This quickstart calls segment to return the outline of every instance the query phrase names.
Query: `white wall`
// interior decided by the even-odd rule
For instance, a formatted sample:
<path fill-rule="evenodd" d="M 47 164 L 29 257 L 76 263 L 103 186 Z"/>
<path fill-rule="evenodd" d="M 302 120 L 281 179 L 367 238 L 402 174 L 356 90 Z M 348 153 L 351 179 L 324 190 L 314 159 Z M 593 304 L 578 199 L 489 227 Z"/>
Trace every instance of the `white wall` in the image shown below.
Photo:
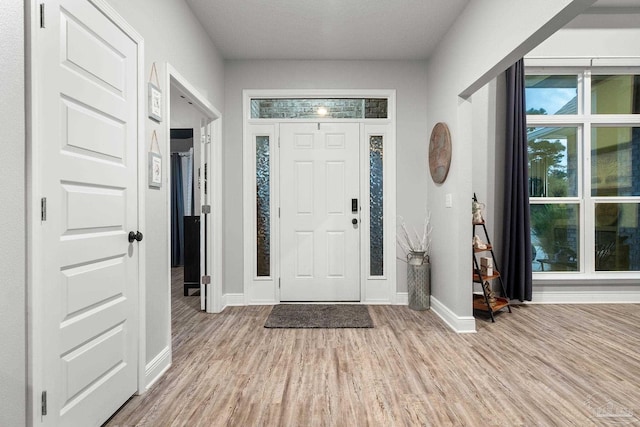
<path fill-rule="evenodd" d="M 425 124 L 427 95 L 426 90 L 426 63 L 421 61 L 227 61 L 225 68 L 225 108 L 224 167 L 225 279 L 224 293 L 242 293 L 243 288 L 242 183 L 242 89 L 396 89 L 397 103 L 397 214 L 405 217 L 409 224 L 421 225 L 426 203 L 425 184 L 428 167 L 426 163 L 428 136 Z M 398 263 L 398 291 L 406 291 L 406 266 Z"/>
<path fill-rule="evenodd" d="M 149 78 L 152 65 L 155 61 L 161 88 L 165 87 L 164 63 L 168 62 L 217 108 L 221 111 L 224 97 L 223 62 L 214 45 L 184 1 L 169 0 L 108 0 L 117 12 L 145 39 L 145 79 Z M 169 285 L 169 251 L 170 237 L 167 231 L 168 217 L 167 212 L 169 183 L 168 178 L 169 152 L 168 144 L 169 136 L 165 134 L 165 122 L 157 123 L 149 119 L 145 119 L 147 150 L 150 146 L 153 129 L 157 132 L 163 158 L 163 183 L 161 189 L 147 189 L 145 196 L 146 210 L 146 219 L 142 230 L 146 244 L 146 362 L 150 361 L 169 345 Z M 164 116 L 166 121 L 167 110 L 165 105 Z"/>
<path fill-rule="evenodd" d="M 636 42 L 640 37 L 640 9 L 637 13 L 611 14 L 611 13 L 600 15 L 595 14 L 581 15 L 529 53 L 525 58 L 525 64 L 528 59 L 553 58 L 588 58 L 627 57 L 634 58 L 635 64 L 640 58 L 640 44 Z M 560 282 L 534 278 L 533 302 L 611 302 L 640 301 L 640 285 L 636 279 L 624 282 L 610 283 L 577 281 L 571 282 Z"/>
<path fill-rule="evenodd" d="M 640 10 L 638 13 L 621 15 L 613 14 L 600 15 L 592 14 L 578 16 L 564 28 L 554 34 L 526 55 L 525 59 L 530 58 L 563 58 L 586 57 L 640 57 L 640 34 Z"/>
<path fill-rule="evenodd" d="M 433 247 L 437 255 L 432 257 L 432 295 L 443 307 L 453 327 L 462 330 L 473 329 L 472 309 L 470 291 L 471 284 L 470 241 L 470 201 L 473 191 L 473 148 L 476 138 L 473 132 L 473 99 L 464 99 L 459 96 L 469 96 L 486 84 L 528 51 L 593 3 L 593 0 L 548 0 L 532 2 L 505 0 L 471 1 L 444 38 L 428 63 L 427 76 L 428 105 L 427 110 L 427 128 L 432 129 L 436 122 L 446 122 L 450 128 L 453 147 L 451 170 L 445 183 L 437 186 L 429 179 L 427 189 L 434 224 Z M 445 208 L 445 194 L 453 194 L 453 208 Z"/>
<path fill-rule="evenodd" d="M 0 5 L 0 51 L 2 55 L 0 67 L 0 146 L 2 165 L 0 169 L 0 255 L 1 264 L 0 285 L 2 292 L 0 299 L 0 335 L 2 342 L 0 353 L 0 426 L 19 426 L 25 424 L 26 388 L 26 207 L 25 180 L 25 109 L 24 44 L 24 3 L 16 1 L 2 1 Z"/>

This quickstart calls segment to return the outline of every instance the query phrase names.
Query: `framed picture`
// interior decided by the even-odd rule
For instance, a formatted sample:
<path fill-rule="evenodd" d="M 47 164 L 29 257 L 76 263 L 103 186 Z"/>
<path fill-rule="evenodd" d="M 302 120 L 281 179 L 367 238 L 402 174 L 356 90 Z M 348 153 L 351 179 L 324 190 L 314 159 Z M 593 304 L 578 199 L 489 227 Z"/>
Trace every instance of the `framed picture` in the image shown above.
<path fill-rule="evenodd" d="M 162 93 L 158 87 L 153 84 L 154 83 L 148 82 L 148 113 L 150 118 L 158 122 L 162 122 Z"/>
<path fill-rule="evenodd" d="M 162 158 L 160 154 L 152 152 L 148 152 L 149 174 L 149 187 L 160 188 L 162 183 Z"/>

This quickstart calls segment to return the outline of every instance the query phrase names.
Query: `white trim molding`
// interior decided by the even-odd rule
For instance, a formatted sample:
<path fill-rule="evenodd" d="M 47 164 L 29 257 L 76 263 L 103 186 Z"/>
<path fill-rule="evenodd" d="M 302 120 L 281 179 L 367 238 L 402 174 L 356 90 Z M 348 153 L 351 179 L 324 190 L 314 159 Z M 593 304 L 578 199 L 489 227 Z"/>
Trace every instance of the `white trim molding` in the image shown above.
<path fill-rule="evenodd" d="M 242 306 L 246 305 L 245 302 L 245 298 L 244 294 L 240 293 L 228 293 L 223 295 L 222 301 L 223 303 L 222 310 L 229 306 Z"/>
<path fill-rule="evenodd" d="M 360 123 L 360 190 L 362 230 L 360 240 L 360 302 L 370 304 L 396 304 L 397 294 L 395 229 L 396 209 L 396 91 L 391 89 L 351 90 L 335 89 L 277 90 L 243 90 L 243 214 L 244 304 L 274 304 L 280 302 L 279 281 L 279 238 L 278 207 L 280 203 L 279 184 L 279 124 L 296 122 L 343 123 Z M 298 119 L 251 119 L 251 99 L 258 98 L 387 98 L 387 119 L 334 119 L 330 118 Z M 256 258 L 256 192 L 255 183 L 256 165 L 254 140 L 256 136 L 269 136 L 271 168 L 270 182 L 271 190 L 270 205 L 271 221 L 271 255 L 269 277 L 257 277 L 255 262 Z M 384 147 L 383 163 L 384 237 L 384 275 L 372 277 L 369 273 L 369 222 L 368 217 L 369 189 L 369 136 L 382 136 Z"/>
<path fill-rule="evenodd" d="M 430 300 L 430 304 L 431 310 L 439 316 L 451 329 L 457 333 L 476 333 L 476 324 L 474 316 L 458 316 L 435 297 L 431 295 Z"/>
<path fill-rule="evenodd" d="M 210 149 L 201 151 L 201 156 L 206 164 L 211 165 L 207 172 L 212 175 L 207 177 L 210 190 L 209 201 L 202 200 L 202 205 L 206 202 L 211 205 L 210 224 L 206 238 L 209 247 L 207 263 L 211 277 L 211 282 L 207 287 L 206 311 L 210 313 L 218 313 L 223 309 L 222 292 L 222 163 L 222 139 L 221 124 L 222 116 L 218 109 L 170 64 L 166 62 L 166 81 L 165 87 L 167 111 L 170 105 L 171 86 L 188 98 L 203 116 L 210 140 L 206 144 Z M 167 148 L 165 152 L 170 153 L 170 119 L 166 119 Z M 170 189 L 171 185 L 166 185 L 167 200 L 171 199 Z M 169 236 L 171 236 L 170 221 L 168 227 Z M 170 219 L 170 202 L 167 207 Z M 171 297 L 171 289 L 169 285 L 169 300 Z M 167 161 L 170 167 L 169 157 Z M 204 244 L 203 238 L 200 244 Z M 171 279 L 168 277 L 169 284 Z"/>
<path fill-rule="evenodd" d="M 145 367 L 145 391 L 150 389 L 155 382 L 170 368 L 172 359 L 172 352 L 170 346 L 166 346 L 163 350 L 158 353 Z"/>
<path fill-rule="evenodd" d="M 527 304 L 595 304 L 604 303 L 611 304 L 615 303 L 630 304 L 636 304 L 640 303 L 640 289 L 616 290 L 606 290 L 602 289 L 592 290 L 550 290 L 538 289 L 534 288 L 531 302 L 527 302 Z"/>

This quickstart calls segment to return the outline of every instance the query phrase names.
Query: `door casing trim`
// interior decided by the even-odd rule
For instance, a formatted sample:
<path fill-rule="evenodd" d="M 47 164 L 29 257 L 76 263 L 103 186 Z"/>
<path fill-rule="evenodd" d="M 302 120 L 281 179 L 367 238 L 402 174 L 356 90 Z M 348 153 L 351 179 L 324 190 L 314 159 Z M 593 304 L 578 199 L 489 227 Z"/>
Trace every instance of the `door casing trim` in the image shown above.
<path fill-rule="evenodd" d="M 279 202 L 279 124 L 292 122 L 347 123 L 360 123 L 360 189 L 362 210 L 361 221 L 363 231 L 360 238 L 361 256 L 360 288 L 361 304 L 396 304 L 396 248 L 395 241 L 396 219 L 396 91 L 389 89 L 357 89 L 259 90 L 243 90 L 243 259 L 244 263 L 243 290 L 245 304 L 276 304 L 280 302 L 279 283 L 280 272 L 279 268 L 280 232 L 277 218 Z M 252 119 L 250 104 L 251 98 L 388 98 L 388 118 L 384 119 Z M 384 169 L 384 276 L 370 277 L 366 269 L 368 265 L 369 223 L 368 209 L 369 171 L 367 135 L 374 134 L 379 135 L 382 131 L 385 136 Z M 256 258 L 255 160 L 254 135 L 269 135 L 272 141 L 270 154 L 272 170 L 276 170 L 271 175 L 271 276 L 267 278 L 256 277 L 254 262 Z"/>

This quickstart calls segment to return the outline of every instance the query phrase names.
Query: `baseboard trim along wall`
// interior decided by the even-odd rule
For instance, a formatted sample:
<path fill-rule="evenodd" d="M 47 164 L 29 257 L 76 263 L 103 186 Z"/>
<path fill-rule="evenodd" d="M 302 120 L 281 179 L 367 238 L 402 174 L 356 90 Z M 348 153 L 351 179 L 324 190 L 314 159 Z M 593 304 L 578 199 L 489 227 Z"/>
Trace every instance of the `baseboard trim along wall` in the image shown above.
<path fill-rule="evenodd" d="M 408 305 L 408 292 L 397 292 L 396 295 L 396 301 L 395 305 Z"/>
<path fill-rule="evenodd" d="M 640 291 L 604 291 L 600 290 L 596 291 L 567 291 L 545 290 L 536 290 L 534 288 L 531 302 L 527 302 L 527 304 L 592 304 L 607 303 L 611 304 L 616 303 L 640 303 Z"/>
<path fill-rule="evenodd" d="M 228 293 L 223 295 L 222 300 L 222 305 L 223 309 L 228 306 L 242 306 L 246 305 L 245 302 L 243 293 Z"/>
<path fill-rule="evenodd" d="M 168 370 L 171 365 L 171 349 L 168 345 L 145 366 L 145 390 L 147 390 Z"/>
<path fill-rule="evenodd" d="M 476 333 L 476 327 L 475 318 L 472 316 L 458 316 L 432 295 L 430 298 L 430 308 L 454 331 L 458 333 Z"/>

